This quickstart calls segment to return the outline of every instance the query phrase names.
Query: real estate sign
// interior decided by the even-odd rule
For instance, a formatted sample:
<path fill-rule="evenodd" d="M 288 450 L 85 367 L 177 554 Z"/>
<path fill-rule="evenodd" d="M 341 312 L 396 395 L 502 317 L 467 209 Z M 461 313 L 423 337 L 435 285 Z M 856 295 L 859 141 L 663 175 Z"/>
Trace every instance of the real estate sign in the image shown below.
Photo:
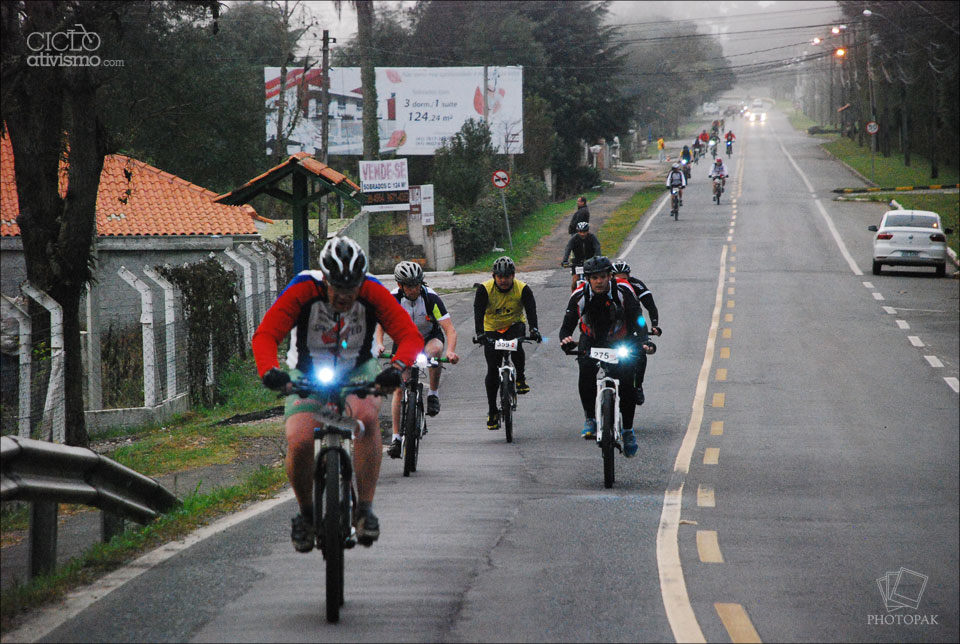
<path fill-rule="evenodd" d="M 367 196 L 366 204 L 363 209 L 371 212 L 400 210 L 404 211 L 409 210 L 409 182 L 407 170 L 407 159 L 394 159 L 374 161 L 359 161 L 361 191 Z"/>
<path fill-rule="evenodd" d="M 522 66 L 486 67 L 486 89 L 484 93 L 484 67 L 408 68 L 376 68 L 377 110 L 381 152 L 393 152 L 397 155 L 431 155 L 458 131 L 469 118 L 483 121 L 485 114 L 492 131 L 493 144 L 499 153 L 523 153 Z M 362 121 L 363 97 L 359 68 L 330 68 L 328 154 L 362 155 Z M 285 86 L 285 123 L 289 123 L 292 114 L 297 121 L 288 141 L 288 153 L 303 151 L 314 154 L 320 149 L 322 126 L 322 70 L 288 69 Z M 275 144 L 280 91 L 280 67 L 266 67 L 265 72 L 267 145 L 270 150 Z"/>

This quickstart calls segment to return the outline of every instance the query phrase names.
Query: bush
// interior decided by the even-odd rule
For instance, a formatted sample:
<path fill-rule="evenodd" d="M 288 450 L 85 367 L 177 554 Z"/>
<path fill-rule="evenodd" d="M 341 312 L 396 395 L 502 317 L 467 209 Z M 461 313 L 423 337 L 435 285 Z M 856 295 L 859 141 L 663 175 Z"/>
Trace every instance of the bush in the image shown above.
<path fill-rule="evenodd" d="M 481 121 L 468 119 L 459 131 L 442 147 L 436 151 L 433 177 L 436 193 L 453 205 L 469 207 L 474 205 L 490 185 L 490 178 L 496 157 L 491 141 L 491 132 L 489 126 Z"/>
<path fill-rule="evenodd" d="M 472 207 L 449 203 L 441 197 L 437 199 L 435 207 L 437 229 L 455 229 L 454 242 L 458 263 L 468 262 L 488 252 L 496 244 L 504 247 L 507 239 L 503 210 L 503 202 L 499 190 L 491 186 L 484 190 L 477 203 Z M 522 219 L 541 206 L 547 200 L 547 190 L 543 182 L 535 177 L 516 176 L 506 190 L 506 201 L 512 229 L 516 226 Z"/>

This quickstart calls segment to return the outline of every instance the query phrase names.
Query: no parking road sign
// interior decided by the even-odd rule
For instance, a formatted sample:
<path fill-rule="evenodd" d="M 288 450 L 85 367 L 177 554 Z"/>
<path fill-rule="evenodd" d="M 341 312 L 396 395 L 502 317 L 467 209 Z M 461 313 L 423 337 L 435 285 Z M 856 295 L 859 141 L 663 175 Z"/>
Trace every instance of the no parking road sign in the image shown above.
<path fill-rule="evenodd" d="M 498 170 L 493 173 L 492 178 L 492 182 L 495 187 L 502 189 L 506 188 L 510 181 L 510 177 L 508 173 L 504 170 Z"/>
<path fill-rule="evenodd" d="M 878 124 L 874 121 L 871 121 L 866 124 L 866 129 L 867 133 L 871 135 L 875 135 L 879 130 Z"/>

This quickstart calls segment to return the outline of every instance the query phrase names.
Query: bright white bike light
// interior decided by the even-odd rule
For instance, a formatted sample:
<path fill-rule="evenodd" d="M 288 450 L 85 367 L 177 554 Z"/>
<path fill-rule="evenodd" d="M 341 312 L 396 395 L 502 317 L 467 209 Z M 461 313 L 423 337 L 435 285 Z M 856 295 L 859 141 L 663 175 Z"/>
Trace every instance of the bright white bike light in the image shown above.
<path fill-rule="evenodd" d="M 627 357 L 630 353 L 630 349 L 624 346 L 622 346 L 617 349 L 617 355 L 620 357 Z"/>
<path fill-rule="evenodd" d="M 317 370 L 317 377 L 319 381 L 324 384 L 327 384 L 333 381 L 334 377 L 334 372 L 331 368 L 327 367 L 323 367 Z"/>
<path fill-rule="evenodd" d="M 425 353 L 420 353 L 417 357 L 415 363 L 418 368 L 425 368 L 428 364 L 428 358 Z"/>

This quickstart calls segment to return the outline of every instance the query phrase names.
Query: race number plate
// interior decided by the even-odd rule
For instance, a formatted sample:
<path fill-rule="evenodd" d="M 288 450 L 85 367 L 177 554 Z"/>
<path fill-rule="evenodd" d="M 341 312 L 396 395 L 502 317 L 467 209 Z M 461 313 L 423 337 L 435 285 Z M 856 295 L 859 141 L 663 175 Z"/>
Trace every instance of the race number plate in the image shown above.
<path fill-rule="evenodd" d="M 519 343 L 517 339 L 508 340 L 499 339 L 495 341 L 495 350 L 510 351 L 516 351 Z"/>
<path fill-rule="evenodd" d="M 590 348 L 590 358 L 613 364 L 618 364 L 618 359 L 617 354 L 614 349 L 606 348 Z"/>
<path fill-rule="evenodd" d="M 584 271 L 582 264 L 581 266 L 576 266 L 575 269 L 575 273 L 578 275 L 583 275 Z"/>

